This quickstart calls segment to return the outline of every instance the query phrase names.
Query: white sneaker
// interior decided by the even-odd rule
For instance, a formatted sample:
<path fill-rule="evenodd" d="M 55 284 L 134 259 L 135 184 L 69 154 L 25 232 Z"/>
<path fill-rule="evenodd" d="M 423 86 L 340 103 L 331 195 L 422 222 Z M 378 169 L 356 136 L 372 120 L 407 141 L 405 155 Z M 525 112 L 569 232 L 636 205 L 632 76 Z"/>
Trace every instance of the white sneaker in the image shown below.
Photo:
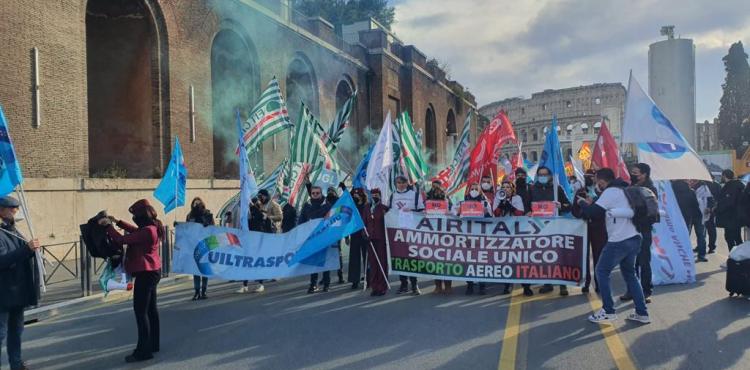
<path fill-rule="evenodd" d="M 588 317 L 588 320 L 593 323 L 610 323 L 614 322 L 617 318 L 617 314 L 608 314 L 603 308 Z"/>
<path fill-rule="evenodd" d="M 727 263 L 725 262 L 723 262 L 720 264 L 720 268 L 727 268 Z"/>
<path fill-rule="evenodd" d="M 265 289 L 263 284 L 259 284 L 254 290 L 253 292 L 256 293 L 260 293 L 264 292 Z"/>
<path fill-rule="evenodd" d="M 242 287 L 236 291 L 236 293 L 241 294 L 248 293 L 248 287 L 246 286 L 244 286 Z"/>
<path fill-rule="evenodd" d="M 643 324 L 647 324 L 651 323 L 651 318 L 647 315 L 638 315 L 637 313 L 633 312 L 626 317 L 627 320 L 639 322 Z"/>

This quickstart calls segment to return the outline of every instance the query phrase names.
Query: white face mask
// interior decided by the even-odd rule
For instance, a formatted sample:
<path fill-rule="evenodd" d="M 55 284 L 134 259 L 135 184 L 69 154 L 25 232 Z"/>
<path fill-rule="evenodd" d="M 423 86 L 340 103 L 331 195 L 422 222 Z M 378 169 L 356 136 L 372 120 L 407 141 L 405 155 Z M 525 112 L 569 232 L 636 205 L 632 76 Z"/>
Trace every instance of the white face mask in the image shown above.
<path fill-rule="evenodd" d="M 479 195 L 479 191 L 475 190 L 471 190 L 469 193 L 471 197 L 475 197 L 474 198 L 478 196 Z"/>
<path fill-rule="evenodd" d="M 488 191 L 492 189 L 492 187 L 490 183 L 482 183 L 481 186 L 482 189 L 486 191 Z"/>

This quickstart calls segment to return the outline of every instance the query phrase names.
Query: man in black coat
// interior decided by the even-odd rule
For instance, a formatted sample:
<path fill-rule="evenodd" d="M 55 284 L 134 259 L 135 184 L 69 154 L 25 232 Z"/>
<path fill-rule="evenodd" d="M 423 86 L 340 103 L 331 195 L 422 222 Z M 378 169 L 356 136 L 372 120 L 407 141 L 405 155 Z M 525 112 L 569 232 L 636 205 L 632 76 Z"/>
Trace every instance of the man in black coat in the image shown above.
<path fill-rule="evenodd" d="M 724 228 L 725 239 L 730 251 L 736 246 L 742 243 L 741 228 L 743 226 L 744 212 L 741 206 L 742 195 L 745 185 L 740 181 L 736 179 L 733 171 L 725 169 L 722 173 L 722 181 L 723 185 L 722 190 L 717 201 L 716 214 L 717 221 L 716 222 L 718 227 Z"/>
<path fill-rule="evenodd" d="M 37 305 L 39 296 L 39 276 L 37 272 L 35 253 L 40 247 L 39 241 L 35 239 L 27 242 L 15 227 L 15 215 L 18 210 L 19 204 L 16 199 L 7 196 L 0 198 L 0 216 L 2 223 L 0 233 L 0 357 L 3 341 L 7 337 L 8 358 L 11 369 L 27 369 L 21 357 L 21 336 L 24 326 L 24 308 Z"/>
<path fill-rule="evenodd" d="M 303 207 L 301 211 L 298 223 L 301 224 L 310 220 L 324 217 L 329 212 L 331 205 L 326 202 L 323 196 L 321 187 L 317 186 L 312 186 L 310 189 L 310 199 Z M 310 285 L 308 291 L 309 295 L 318 291 L 317 283 L 318 273 L 313 273 L 310 278 Z M 323 291 L 326 292 L 329 290 L 330 280 L 330 271 L 323 272 Z"/>

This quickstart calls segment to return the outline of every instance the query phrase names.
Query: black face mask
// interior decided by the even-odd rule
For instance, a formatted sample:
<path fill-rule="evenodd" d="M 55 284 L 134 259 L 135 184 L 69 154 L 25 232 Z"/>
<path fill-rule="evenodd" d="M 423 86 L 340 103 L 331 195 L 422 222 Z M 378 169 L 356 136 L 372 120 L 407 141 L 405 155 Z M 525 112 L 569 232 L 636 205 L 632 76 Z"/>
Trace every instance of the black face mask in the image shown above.
<path fill-rule="evenodd" d="M 323 200 L 323 198 L 319 198 L 317 199 L 311 198 L 311 200 L 310 200 L 312 204 L 318 205 L 322 204 Z"/>
<path fill-rule="evenodd" d="M 381 198 L 379 197 L 374 197 L 372 198 L 374 203 L 377 204 L 379 204 L 381 200 Z"/>
<path fill-rule="evenodd" d="M 594 184 L 593 178 L 589 177 L 585 177 L 585 186 L 588 187 L 593 186 Z"/>
<path fill-rule="evenodd" d="M 336 195 L 330 194 L 329 193 L 326 197 L 326 199 L 330 202 L 335 202 L 333 201 L 337 200 Z"/>
<path fill-rule="evenodd" d="M 151 225 L 153 225 L 153 220 L 150 218 L 146 216 L 133 216 L 132 219 L 135 224 L 140 228 L 145 227 Z"/>

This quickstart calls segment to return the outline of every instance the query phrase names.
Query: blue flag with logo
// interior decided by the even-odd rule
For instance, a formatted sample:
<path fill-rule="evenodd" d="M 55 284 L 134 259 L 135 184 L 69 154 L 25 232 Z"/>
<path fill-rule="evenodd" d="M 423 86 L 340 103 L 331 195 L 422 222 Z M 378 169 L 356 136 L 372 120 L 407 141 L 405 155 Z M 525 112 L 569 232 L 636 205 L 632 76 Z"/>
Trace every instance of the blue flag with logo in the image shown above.
<path fill-rule="evenodd" d="M 187 171 L 178 138 L 175 136 L 175 144 L 170 161 L 161 182 L 155 190 L 153 196 L 164 205 L 164 212 L 167 213 L 176 208 L 185 204 Z"/>
<path fill-rule="evenodd" d="M 7 122 L 2 108 L 0 105 L 0 196 L 4 196 L 14 191 L 17 185 L 21 184 L 23 180 L 19 163 L 18 163 L 13 144 L 8 131 Z"/>
<path fill-rule="evenodd" d="M 572 190 L 565 172 L 565 165 L 559 140 L 557 132 L 557 119 L 554 115 L 550 128 L 547 133 L 545 142 L 542 154 L 538 163 L 539 167 L 547 167 L 553 174 L 554 182 L 564 190 L 569 200 L 572 200 L 573 194 Z"/>
<path fill-rule="evenodd" d="M 328 213 L 299 248 L 289 262 L 289 267 L 300 262 L 304 264 L 313 265 L 318 265 L 325 262 L 325 252 L 331 245 L 344 238 L 364 228 L 364 223 L 349 192 L 344 192 Z"/>
<path fill-rule="evenodd" d="M 361 188 L 366 189 L 366 179 L 367 169 L 369 162 L 374 146 L 373 144 L 369 149 L 364 156 L 362 161 L 359 164 L 356 169 L 352 180 L 352 184 L 353 188 Z"/>

